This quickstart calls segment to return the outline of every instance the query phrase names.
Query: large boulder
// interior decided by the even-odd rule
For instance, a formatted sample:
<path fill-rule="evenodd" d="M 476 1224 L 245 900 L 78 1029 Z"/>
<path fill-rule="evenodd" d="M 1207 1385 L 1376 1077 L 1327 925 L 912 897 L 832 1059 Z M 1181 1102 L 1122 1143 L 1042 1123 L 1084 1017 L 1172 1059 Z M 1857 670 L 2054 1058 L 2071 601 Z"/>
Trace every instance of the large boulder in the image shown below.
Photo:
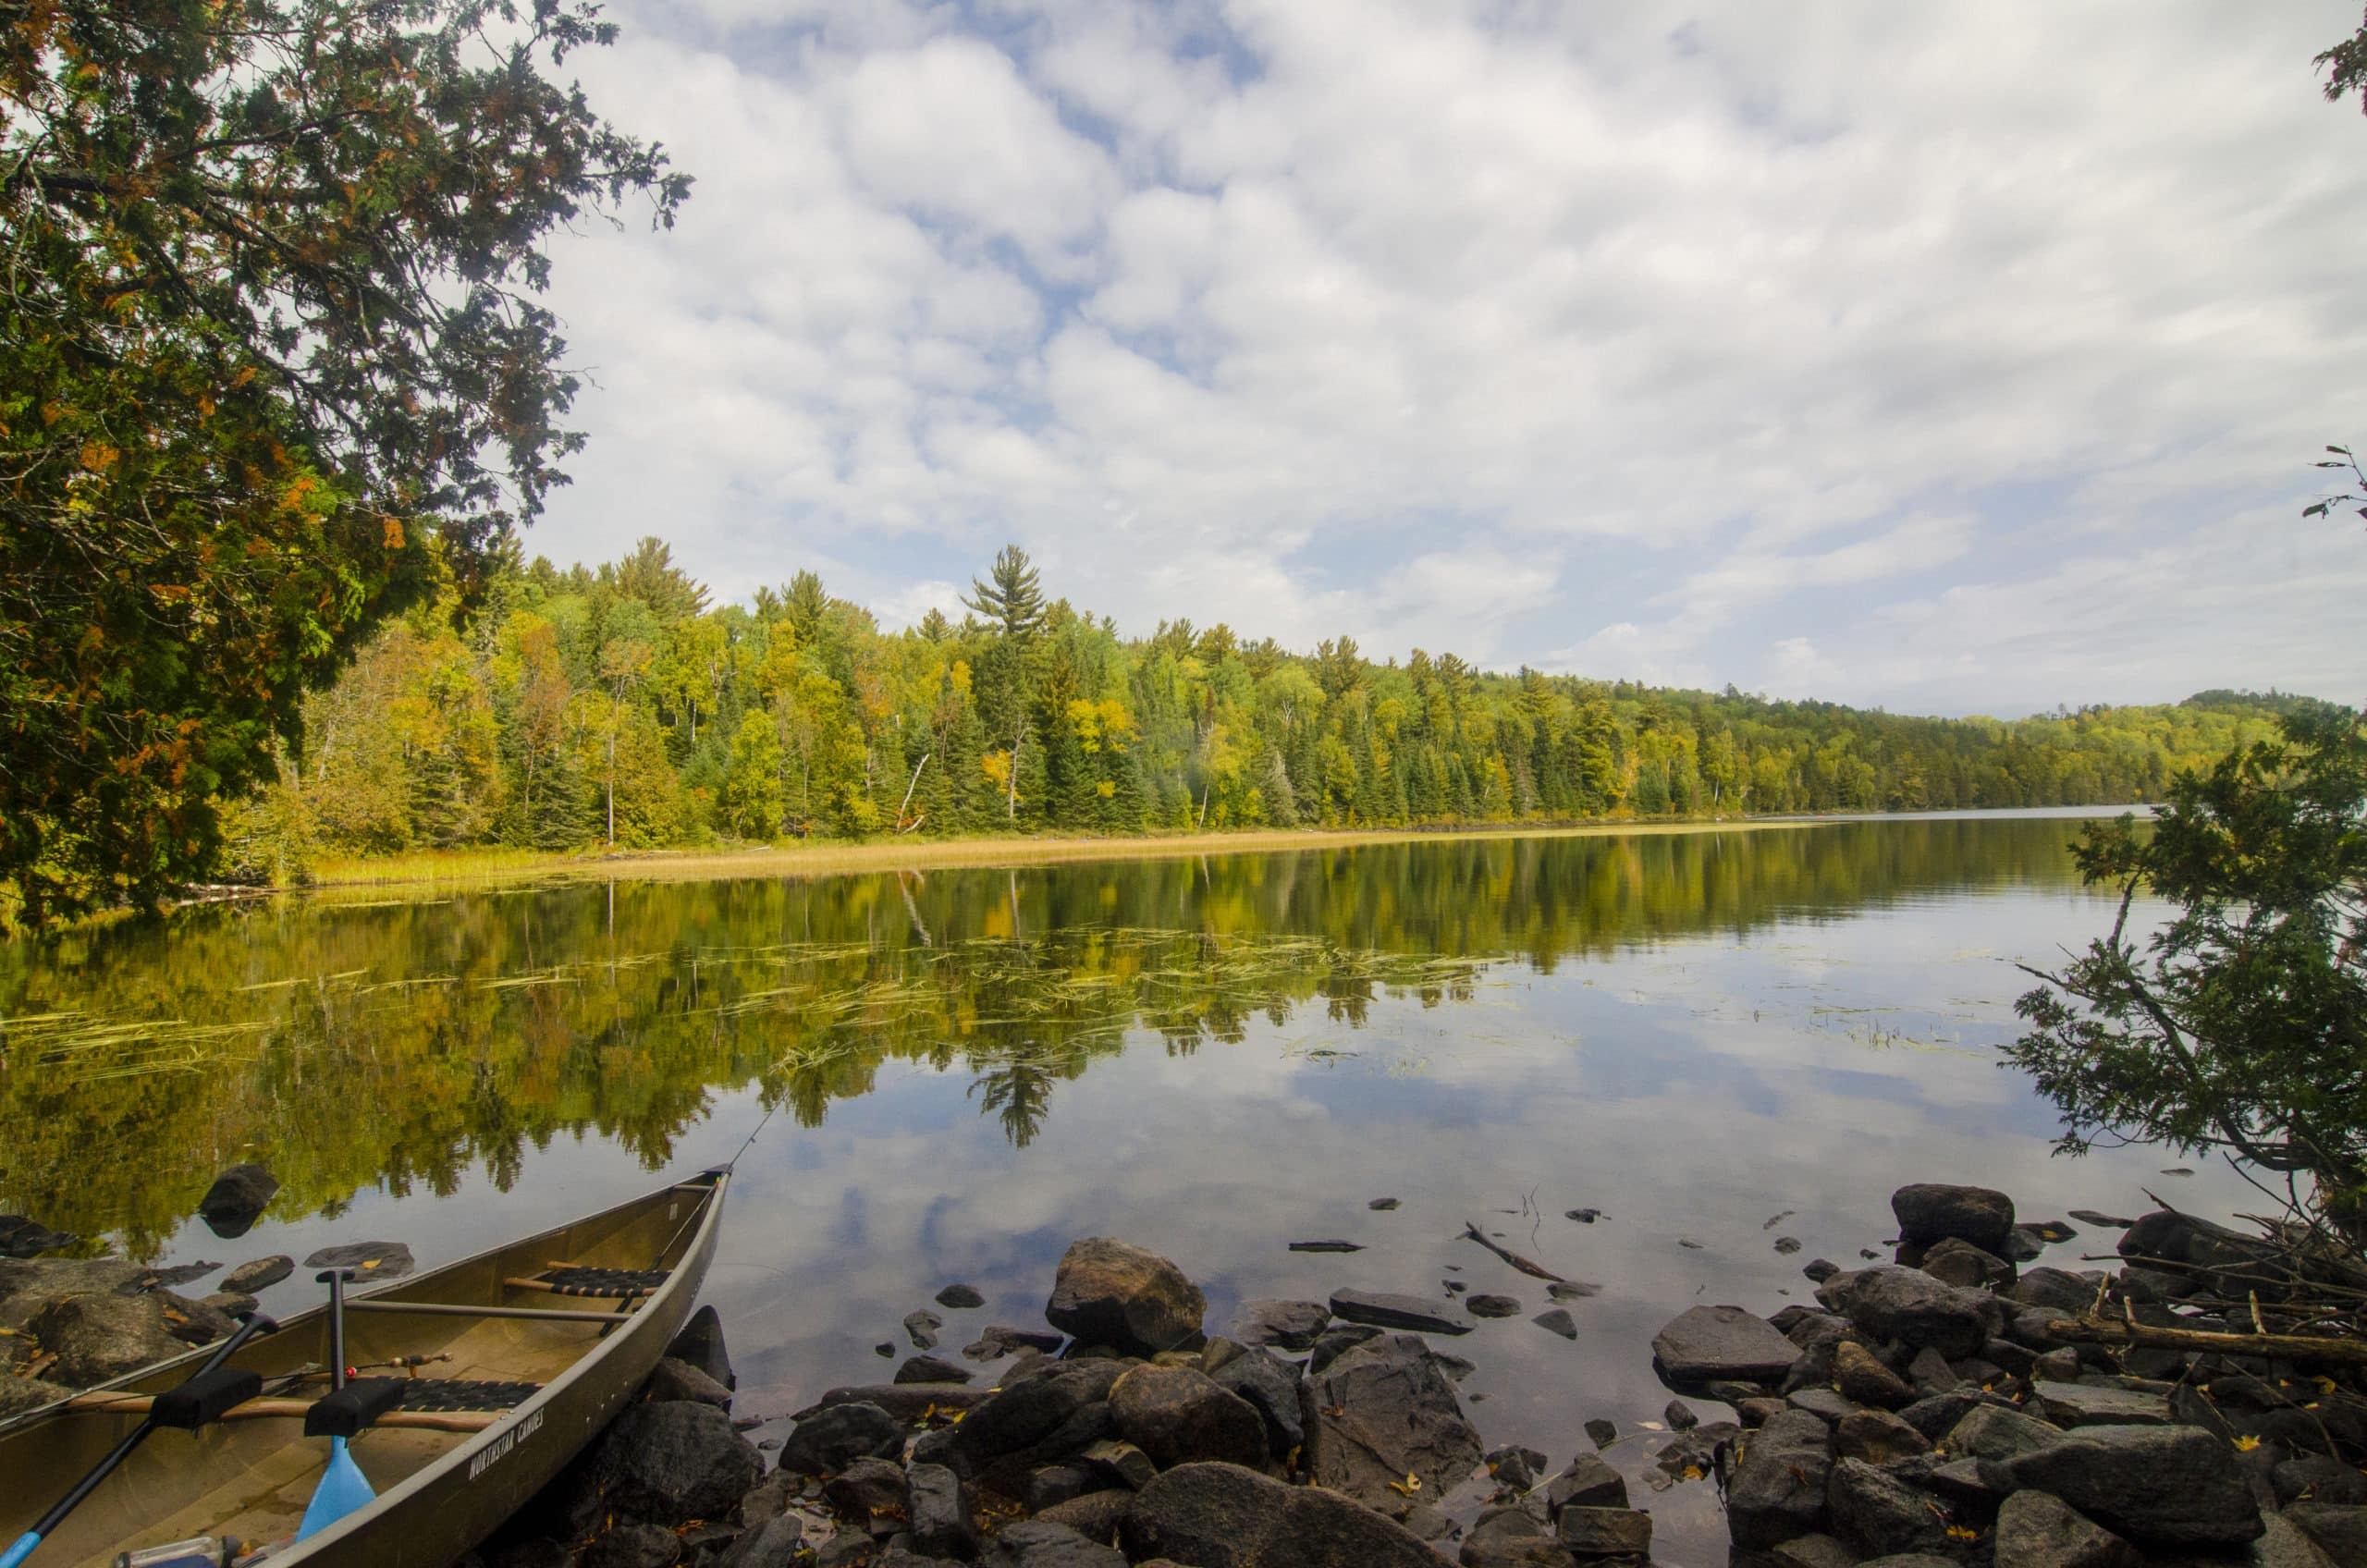
<path fill-rule="evenodd" d="M 903 1424 L 877 1404 L 854 1403 L 823 1406 L 799 1420 L 781 1449 L 779 1462 L 780 1469 L 797 1474 L 818 1476 L 838 1473 L 861 1458 L 895 1458 L 901 1452 L 905 1432 Z"/>
<path fill-rule="evenodd" d="M 1829 1448 L 1830 1429 L 1822 1418 L 1804 1411 L 1786 1409 L 1744 1438 L 1740 1458 L 1729 1485 L 1728 1508 L 1730 1532 L 1735 1544 L 1747 1550 L 1766 1550 L 1790 1538 L 1818 1531 L 1825 1516 L 1828 1477 L 1834 1462 Z"/>
<path fill-rule="evenodd" d="M 1128 1559 L 1137 1563 L 1160 1557 L 1196 1568 L 1441 1568 L 1441 1556 L 1409 1531 L 1343 1496 L 1317 1488 L 1294 1488 L 1236 1465 L 1194 1463 L 1164 1473 L 1136 1495 L 1120 1530 Z"/>
<path fill-rule="evenodd" d="M 677 1525 L 694 1519 L 725 1518 L 763 1475 L 762 1457 L 732 1427 L 729 1415 L 712 1405 L 694 1401 L 631 1405 L 597 1442 L 583 1471 L 590 1485 L 593 1517 L 602 1510 L 631 1522 Z"/>
<path fill-rule="evenodd" d="M 1418 1482 L 1417 1496 L 1432 1499 L 1466 1477 L 1482 1458 L 1483 1447 L 1452 1385 L 1423 1341 L 1413 1334 L 1377 1338 L 1337 1357 L 1309 1386 L 1315 1415 L 1305 1460 L 1310 1479 L 1398 1518 L 1409 1511 L 1408 1476 Z"/>
<path fill-rule="evenodd" d="M 1118 1432 L 1163 1469 L 1196 1461 L 1219 1461 L 1255 1467 L 1267 1457 L 1266 1426 L 1257 1410 L 1197 1370 L 1183 1366 L 1141 1366 L 1125 1372 L 1110 1390 L 1109 1403 Z"/>
<path fill-rule="evenodd" d="M 1207 1305 L 1202 1292 L 1169 1259 L 1122 1241 L 1096 1237 L 1073 1242 L 1061 1259 L 1045 1315 L 1048 1321 L 1086 1344 L 1106 1345 L 1126 1354 L 1148 1356 L 1196 1341 L 1201 1333 Z"/>
<path fill-rule="evenodd" d="M 1993 1255 L 2001 1252 L 2015 1226 L 2015 1207 L 2009 1195 L 1992 1189 L 1940 1183 L 1914 1183 L 1897 1188 L 1891 1199 L 1902 1243 L 1915 1246 L 1929 1246 L 1947 1238 L 1958 1239 Z"/>
<path fill-rule="evenodd" d="M 263 1165 L 248 1163 L 232 1167 L 220 1174 L 199 1200 L 198 1213 L 216 1236 L 228 1240 L 246 1233 L 262 1215 L 280 1184 Z"/>
<path fill-rule="evenodd" d="M 972 1471 L 998 1459 L 1066 1458 L 1107 1434 L 1111 1424 L 1107 1401 L 1112 1387 L 1128 1369 L 1124 1364 L 1106 1359 L 1049 1364 L 1042 1370 L 1011 1382 L 975 1407 L 951 1434 L 949 1452 L 954 1467 Z"/>
<path fill-rule="evenodd" d="M 907 1474 L 909 1526 L 914 1551 L 932 1557 L 971 1558 L 976 1551 L 977 1535 L 966 1486 L 960 1476 L 944 1465 L 914 1463 Z"/>
<path fill-rule="evenodd" d="M 2031 1487 L 2051 1493 L 2085 1515 L 2139 1545 L 2175 1548 L 2239 1547 L 2260 1536 L 2260 1511 L 2230 1445 L 2206 1430 L 2189 1427 L 2096 1426 L 2082 1427 L 2040 1448 L 1983 1465 L 1983 1473 L 2000 1491 Z"/>
<path fill-rule="evenodd" d="M 2157 1211 L 2140 1218 L 2121 1237 L 2116 1247 L 2121 1256 L 2148 1268 L 2199 1275 L 2208 1282 L 2229 1288 L 2238 1298 L 2250 1289 L 2260 1289 L 2263 1296 L 2279 1293 L 2260 1276 L 2275 1273 L 2258 1266 L 2278 1258 L 2279 1248 L 2261 1236 L 2244 1233 L 2193 1216 L 2169 1211 Z M 2222 1273 L 2239 1277 L 2222 1280 Z"/>
<path fill-rule="evenodd" d="M 1878 1466 L 1858 1459 L 1843 1458 L 1833 1464 L 1826 1491 L 1832 1534 L 1870 1559 L 1913 1552 L 1941 1553 L 1948 1547 L 1948 1518 L 1939 1511 L 1932 1498 Z"/>
<path fill-rule="evenodd" d="M 1913 1348 L 1932 1347 L 1952 1360 L 1976 1354 L 2003 1321 L 2003 1310 L 1993 1295 L 1951 1286 L 1917 1268 L 1883 1265 L 1836 1279 L 1838 1303 L 1851 1320 L 1879 1341 L 1896 1340 Z"/>
<path fill-rule="evenodd" d="M 190 1347 L 173 1333 L 165 1317 L 163 1304 L 152 1295 L 72 1295 L 54 1300 L 31 1319 L 26 1330 L 33 1341 L 58 1358 L 45 1375 L 56 1382 L 81 1388 L 106 1381 L 185 1353 Z"/>
<path fill-rule="evenodd" d="M 1993 1537 L 1995 1568 L 2136 1568 L 2140 1559 L 2133 1547 L 2046 1492 L 2028 1488 L 2007 1497 L 1999 1511 Z"/>
<path fill-rule="evenodd" d="M 1665 1325 L 1652 1339 L 1652 1349 L 1662 1371 L 1674 1383 L 1691 1384 L 1722 1378 L 1759 1382 L 1783 1377 L 1802 1349 L 1764 1319 L 1732 1305 L 1692 1307 Z"/>

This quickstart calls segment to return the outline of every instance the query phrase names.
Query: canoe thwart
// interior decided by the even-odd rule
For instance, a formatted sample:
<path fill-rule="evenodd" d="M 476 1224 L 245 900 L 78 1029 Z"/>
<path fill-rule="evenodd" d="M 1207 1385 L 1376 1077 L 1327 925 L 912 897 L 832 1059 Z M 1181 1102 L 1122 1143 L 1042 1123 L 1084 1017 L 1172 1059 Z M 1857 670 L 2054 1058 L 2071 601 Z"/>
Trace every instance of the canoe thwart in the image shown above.
<path fill-rule="evenodd" d="M 346 1302 L 346 1311 L 368 1311 L 496 1318 L 509 1318 L 617 1325 L 633 1320 L 632 1313 L 514 1307 L 497 1305 L 384 1300 L 355 1299 Z"/>
<path fill-rule="evenodd" d="M 465 1433 L 482 1431 L 505 1418 L 506 1411 L 412 1411 L 397 1409 L 379 1417 L 374 1424 L 379 1428 L 407 1428 Z M 226 1422 L 260 1419 L 305 1419 L 315 1401 L 282 1398 L 259 1398 L 225 1411 L 218 1419 Z M 151 1396 L 89 1394 L 64 1403 L 66 1410 L 85 1413 L 138 1415 L 149 1414 Z"/>

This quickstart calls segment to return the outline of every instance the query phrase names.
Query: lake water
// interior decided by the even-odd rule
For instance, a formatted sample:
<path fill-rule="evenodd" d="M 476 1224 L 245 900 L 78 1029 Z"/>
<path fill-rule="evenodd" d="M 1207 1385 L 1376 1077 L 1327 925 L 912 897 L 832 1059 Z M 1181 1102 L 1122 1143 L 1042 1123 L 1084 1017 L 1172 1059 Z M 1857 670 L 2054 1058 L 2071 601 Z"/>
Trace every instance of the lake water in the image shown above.
<path fill-rule="evenodd" d="M 172 1264 L 397 1239 L 431 1266 L 730 1158 L 777 1105 L 740 1164 L 707 1297 L 724 1313 L 747 1413 L 787 1413 L 828 1385 L 888 1377 L 874 1350 L 946 1282 L 976 1284 L 988 1305 L 946 1316 L 949 1353 L 988 1322 L 1037 1325 L 1057 1258 L 1073 1237 L 1114 1234 L 1173 1256 L 1208 1292 L 1212 1332 L 1249 1296 L 1323 1297 L 1343 1285 L 1437 1295 L 1447 1279 L 1520 1298 L 1526 1310 L 1451 1344 L 1478 1366 L 1462 1387 L 1488 1442 L 1524 1441 L 1565 1463 L 1597 1415 L 1630 1431 L 1611 1456 L 1640 1477 L 1668 1395 L 1650 1367 L 1652 1331 L 1688 1305 L 1732 1301 L 1765 1313 L 1811 1294 L 1799 1266 L 1820 1256 L 1851 1266 L 1892 1233 L 1887 1194 L 1907 1180 L 1973 1181 L 2010 1190 L 2027 1219 L 2148 1209 L 2147 1187 L 2216 1218 L 2260 1204 L 2230 1171 L 2140 1147 L 2054 1157 L 2054 1111 L 1997 1061 L 2023 974 L 2105 927 L 2111 906 L 2079 888 L 2064 816 L 2015 813 L 1699 832 L 1410 842 L 1354 849 L 797 880 L 571 883 L 413 900 L 296 899 L 186 911 L 162 928 L 125 925 L 0 951 L 0 1207 Z M 264 1160 L 285 1184 L 263 1223 L 227 1243 L 186 1216 L 219 1168 Z M 1573 1303 L 1576 1344 L 1529 1323 L 1544 1290 L 1460 1237 L 1467 1219 L 1600 1294 Z M 1664 1562 L 1723 1561 L 1716 1500 L 1699 1483 L 1651 1496 Z M 2117 1232 L 2088 1231 L 2048 1259 L 2110 1251 Z M 265 1296 L 285 1311 L 317 1291 L 301 1274 Z M 1359 1242 L 1351 1255 L 1293 1254 L 1290 1241 Z"/>

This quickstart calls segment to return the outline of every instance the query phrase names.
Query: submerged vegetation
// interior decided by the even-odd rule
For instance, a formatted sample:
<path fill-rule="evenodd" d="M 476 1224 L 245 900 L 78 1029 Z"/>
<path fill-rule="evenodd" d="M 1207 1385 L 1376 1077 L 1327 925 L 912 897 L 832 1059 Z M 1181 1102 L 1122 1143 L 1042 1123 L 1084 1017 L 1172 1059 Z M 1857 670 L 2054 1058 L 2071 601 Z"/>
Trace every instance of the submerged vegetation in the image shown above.
<path fill-rule="evenodd" d="M 236 874 L 285 885 L 304 882 L 322 862 L 488 846 L 547 851 L 805 839 L 1524 824 L 1803 813 L 2131 802 L 2157 798 L 2176 771 L 2268 734 L 2287 698 L 2209 692 L 2175 705 L 2085 709 L 2011 721 L 1917 718 L 1821 704 L 1477 668 L 1450 654 L 1372 662 L 1344 637 L 1303 653 L 1176 620 L 1140 639 L 1043 592 L 1024 555 L 1006 550 L 958 623 L 938 612 L 892 633 L 806 572 L 747 606 L 715 606 L 656 539 L 597 570 L 511 563 L 492 577 L 483 615 L 457 630 L 448 605 L 416 611 L 376 636 L 341 681 L 307 703 L 304 749 L 285 754 L 280 782 L 241 804 L 230 821 Z"/>

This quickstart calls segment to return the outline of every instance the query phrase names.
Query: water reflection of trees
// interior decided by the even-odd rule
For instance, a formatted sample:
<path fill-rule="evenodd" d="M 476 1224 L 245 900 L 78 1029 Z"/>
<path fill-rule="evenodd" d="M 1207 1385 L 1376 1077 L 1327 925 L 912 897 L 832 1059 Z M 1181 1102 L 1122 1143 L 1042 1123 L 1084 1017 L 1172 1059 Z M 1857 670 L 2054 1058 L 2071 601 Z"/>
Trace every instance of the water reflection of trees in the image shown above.
<path fill-rule="evenodd" d="M 714 1092 L 755 1085 L 811 1125 L 836 1101 L 868 1092 L 883 1061 L 971 1072 L 973 1098 L 1023 1147 L 1037 1133 L 1063 1084 L 1140 1031 L 1181 1055 L 1318 1003 L 1333 1023 L 1360 1027 L 1378 996 L 1466 998 L 1481 963 L 1516 958 L 1542 969 L 1630 944 L 1813 919 L 1969 885 L 2071 882 L 2062 823 L 1919 821 L 1751 833 L 1483 840 L 902 877 L 530 888 L 421 901 L 294 900 L 189 911 L 163 927 L 117 925 L 0 949 L 0 1205 L 87 1234 L 119 1229 L 140 1246 L 177 1223 L 220 1165 L 261 1155 L 280 1177 L 290 1212 L 337 1204 L 369 1184 L 448 1193 L 473 1168 L 505 1187 L 557 1135 L 598 1135 L 662 1168 Z"/>

